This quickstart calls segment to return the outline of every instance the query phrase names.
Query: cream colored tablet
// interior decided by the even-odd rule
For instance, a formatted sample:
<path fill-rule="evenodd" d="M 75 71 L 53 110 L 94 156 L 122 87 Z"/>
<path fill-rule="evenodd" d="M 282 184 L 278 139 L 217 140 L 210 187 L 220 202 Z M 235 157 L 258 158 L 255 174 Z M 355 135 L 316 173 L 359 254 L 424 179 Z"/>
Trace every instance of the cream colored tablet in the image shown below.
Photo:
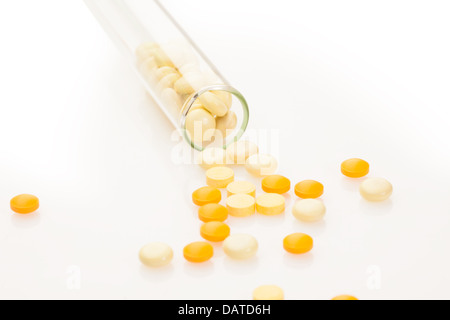
<path fill-rule="evenodd" d="M 171 74 L 177 74 L 179 75 L 177 79 L 177 80 L 181 77 L 178 73 L 177 70 L 171 67 L 165 66 L 166 67 L 157 68 L 159 69 L 155 70 L 155 77 L 159 80 L 160 80 L 167 76 Z"/>
<path fill-rule="evenodd" d="M 192 72 L 184 73 L 184 72 L 180 70 L 180 73 L 184 76 L 181 78 L 175 83 L 174 88 L 179 94 L 185 95 L 189 95 L 195 92 L 196 91 L 201 89 L 207 85 L 207 84 L 203 75 L 199 72 Z"/>
<path fill-rule="evenodd" d="M 216 116 L 221 117 L 225 116 L 228 112 L 228 108 L 226 105 L 218 96 L 211 92 L 207 92 L 203 94 L 199 97 L 200 101 L 207 110 L 212 114 Z"/>
<path fill-rule="evenodd" d="M 305 200 L 300 200 L 296 202 L 293 208 L 293 214 L 295 218 L 301 221 L 308 222 L 315 222 L 321 220 L 325 216 L 326 212 L 326 208 L 324 204 L 320 200 L 314 199 L 303 199 Z"/>
<path fill-rule="evenodd" d="M 173 257 L 173 251 L 169 245 L 162 243 L 156 242 L 145 245 L 140 251 L 139 256 L 141 262 L 145 265 L 149 267 L 162 267 L 168 265 L 172 261 Z"/>
<path fill-rule="evenodd" d="M 234 181 L 227 186 L 227 190 L 228 194 L 229 197 L 234 195 L 241 194 L 245 194 L 250 196 L 255 197 L 256 193 L 256 186 L 252 183 L 248 181 Z"/>
<path fill-rule="evenodd" d="M 245 167 L 248 172 L 253 175 L 258 176 L 265 176 L 274 174 L 277 170 L 278 166 L 278 162 L 274 157 L 270 155 L 260 154 L 256 154 L 251 156 L 247 159 Z"/>
<path fill-rule="evenodd" d="M 140 71 L 146 76 L 150 78 L 148 79 L 153 79 L 154 75 L 154 73 L 158 68 L 157 63 L 156 65 L 155 58 L 153 57 L 149 57 L 143 61 L 140 66 Z"/>
<path fill-rule="evenodd" d="M 188 95 L 194 93 L 195 90 L 192 87 L 185 77 L 181 77 L 174 85 L 174 89 L 175 89 L 177 93 L 184 95 Z"/>
<path fill-rule="evenodd" d="M 255 155 L 259 152 L 259 148 L 255 143 L 248 141 L 244 140 L 240 140 L 231 144 L 231 145 L 227 147 L 227 158 L 235 164 L 239 164 L 241 165 L 245 164 L 247 159 L 251 156 Z"/>
<path fill-rule="evenodd" d="M 226 163 L 226 153 L 224 149 L 222 148 L 218 148 L 212 147 L 206 149 L 199 154 L 198 159 L 198 164 L 205 169 L 208 169 L 219 166 L 224 166 Z"/>
<path fill-rule="evenodd" d="M 155 59 L 156 64 L 157 62 L 158 67 L 163 67 L 165 66 L 174 67 L 173 63 L 171 60 L 161 48 L 156 48 L 152 51 L 152 55 Z"/>
<path fill-rule="evenodd" d="M 202 142 L 206 141 L 210 141 L 215 132 L 215 119 L 207 110 L 198 109 L 193 111 L 189 112 L 186 118 L 186 129 L 190 136 L 191 140 L 198 144 L 202 144 Z"/>
<path fill-rule="evenodd" d="M 228 211 L 229 211 L 229 215 L 236 217 L 247 217 L 255 214 L 256 205 L 255 198 L 249 195 L 243 194 L 239 194 L 228 197 L 226 202 Z"/>
<path fill-rule="evenodd" d="M 167 88 L 173 88 L 174 83 L 180 78 L 180 75 L 177 73 L 170 73 L 162 78 L 158 83 L 157 86 L 157 90 L 160 91 L 161 91 Z"/>
<path fill-rule="evenodd" d="M 236 234 L 230 236 L 224 241 L 223 245 L 223 249 L 226 255 L 233 259 L 240 260 L 248 259 L 254 256 L 258 249 L 258 242 L 253 236 L 245 234 Z"/>
<path fill-rule="evenodd" d="M 360 188 L 360 193 L 363 198 L 367 200 L 376 202 L 383 201 L 389 199 L 393 192 L 393 187 L 391 183 L 385 179 L 381 178 L 369 178 L 361 183 Z"/>
<path fill-rule="evenodd" d="M 282 214 L 285 210 L 285 199 L 283 195 L 272 193 L 268 193 L 260 196 L 256 199 L 256 209 L 258 213 L 265 215 L 275 215 Z"/>
<path fill-rule="evenodd" d="M 230 183 L 234 181 L 234 172 L 231 168 L 225 167 L 215 167 L 208 170 L 207 169 L 206 175 L 207 185 L 211 187 L 218 188 L 226 188 Z"/>
<path fill-rule="evenodd" d="M 182 102 L 179 96 L 175 91 L 174 89 L 170 88 L 165 88 L 161 93 L 161 98 L 163 102 L 168 104 L 170 106 L 176 106 L 172 109 L 174 113 L 175 112 L 179 111 L 182 106 Z"/>
<path fill-rule="evenodd" d="M 201 103 L 197 100 L 197 102 L 196 100 L 190 109 L 189 112 L 199 109 L 203 109 L 206 110 Z"/>
<path fill-rule="evenodd" d="M 232 105 L 232 94 L 228 92 L 224 91 L 211 91 L 215 94 L 224 102 L 228 109 L 230 109 Z"/>
<path fill-rule="evenodd" d="M 236 113 L 232 111 L 230 111 L 223 117 L 217 117 L 216 120 L 216 129 L 220 131 L 222 138 L 226 138 L 236 127 L 238 122 L 238 119 Z"/>
<path fill-rule="evenodd" d="M 265 285 L 259 287 L 254 290 L 253 295 L 253 300 L 284 300 L 284 294 L 283 290 L 279 287 L 274 285 Z"/>
<path fill-rule="evenodd" d="M 138 46 L 136 50 L 136 56 L 139 64 L 140 64 L 147 59 L 152 56 L 153 53 L 155 49 L 159 48 L 159 44 L 152 42 L 145 42 Z"/>

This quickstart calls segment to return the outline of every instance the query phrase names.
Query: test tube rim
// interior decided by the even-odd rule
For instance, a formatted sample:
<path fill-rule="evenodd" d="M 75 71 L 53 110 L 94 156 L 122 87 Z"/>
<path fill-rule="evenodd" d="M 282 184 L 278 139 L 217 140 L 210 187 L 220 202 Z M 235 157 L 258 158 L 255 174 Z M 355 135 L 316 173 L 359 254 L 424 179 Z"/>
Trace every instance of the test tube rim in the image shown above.
<path fill-rule="evenodd" d="M 242 137 L 246 130 L 248 125 L 250 114 L 249 107 L 247 102 L 243 95 L 237 89 L 232 86 L 228 85 L 214 85 L 203 88 L 195 93 L 187 100 L 182 108 L 182 112 L 181 116 L 180 127 L 182 131 L 183 136 L 190 146 L 196 150 L 201 151 L 205 150 L 206 148 L 198 145 L 190 139 L 189 135 L 186 128 L 186 119 L 188 114 L 195 103 L 200 96 L 207 92 L 212 91 L 224 91 L 230 93 L 236 97 L 240 101 L 243 113 L 242 118 L 241 126 L 231 140 L 223 145 L 223 148 L 226 149 L 228 145 L 238 140 Z"/>

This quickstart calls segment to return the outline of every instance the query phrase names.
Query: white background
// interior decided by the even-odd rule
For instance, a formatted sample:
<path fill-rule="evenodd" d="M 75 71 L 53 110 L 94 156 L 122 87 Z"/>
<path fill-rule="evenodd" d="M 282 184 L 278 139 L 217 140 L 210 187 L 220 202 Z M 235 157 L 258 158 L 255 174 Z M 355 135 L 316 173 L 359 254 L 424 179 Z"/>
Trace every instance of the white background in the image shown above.
<path fill-rule="evenodd" d="M 218 245 L 214 259 L 202 265 L 191 265 L 182 258 L 183 245 L 200 239 L 198 232 L 200 224 L 190 198 L 192 191 L 204 184 L 204 171 L 193 165 L 176 165 L 172 159 L 171 123 L 146 95 L 141 84 L 82 1 L 0 1 L 0 298 L 118 299 L 250 299 L 254 287 L 267 283 L 282 286 L 288 299 L 329 299 L 338 294 L 353 294 L 362 299 L 414 299 L 449 298 L 450 197 L 449 94 L 450 80 L 449 1 L 317 1 L 167 0 L 163 2 L 218 67 L 248 99 L 252 114 L 250 128 L 278 132 L 280 171 L 294 182 L 311 178 L 324 182 L 326 189 L 323 199 L 329 211 L 324 222 L 312 226 L 295 221 L 289 210 L 295 198 L 292 192 L 285 216 L 268 218 L 257 216 L 245 220 L 229 219 L 233 232 L 251 233 L 261 242 L 257 259 L 237 263 L 226 258 Z M 338 169 L 342 159 L 359 156 L 371 162 L 371 175 L 389 178 L 396 190 L 391 200 L 377 205 L 362 201 L 357 191 L 360 182 L 344 178 Z M 141 246 L 151 241 L 165 241 L 175 249 L 173 265 L 161 270 L 149 270 L 141 266 L 136 256 Z M 307 232 L 315 238 L 315 249 L 301 258 L 287 255 L 281 247 L 283 237 L 292 232 Z M 40 212 L 29 216 L 14 215 L 9 208 L 9 199 L 20 193 L 33 193 L 41 198 Z M 248 177 L 240 168 L 236 174 L 241 180 Z"/>

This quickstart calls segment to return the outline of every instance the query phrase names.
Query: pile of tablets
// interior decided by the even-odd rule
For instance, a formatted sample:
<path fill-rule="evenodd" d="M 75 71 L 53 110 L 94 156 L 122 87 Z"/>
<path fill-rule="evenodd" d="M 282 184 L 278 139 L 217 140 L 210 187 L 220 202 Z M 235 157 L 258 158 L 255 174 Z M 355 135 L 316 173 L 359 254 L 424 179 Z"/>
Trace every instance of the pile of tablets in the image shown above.
<path fill-rule="evenodd" d="M 192 195 L 192 202 L 198 206 L 198 218 L 203 222 L 198 233 L 204 240 L 190 243 L 184 247 L 183 255 L 186 260 L 192 263 L 202 263 L 214 258 L 214 249 L 211 243 L 221 242 L 224 253 L 231 259 L 244 260 L 254 257 L 259 249 L 258 239 L 249 234 L 234 234 L 226 222 L 230 218 L 244 218 L 257 214 L 272 216 L 283 214 L 286 209 L 285 194 L 291 191 L 291 181 L 286 177 L 273 174 L 277 169 L 277 161 L 271 155 L 260 155 L 256 145 L 247 141 L 237 142 L 222 152 L 208 149 L 202 153 L 200 164 L 207 169 L 205 176 L 206 185 L 194 191 Z M 323 202 L 318 199 L 324 192 L 324 184 L 313 180 L 305 180 L 296 184 L 294 188 L 295 193 L 300 199 L 292 206 L 292 214 L 298 220 L 311 223 L 322 220 L 327 212 Z M 140 261 L 148 267 L 159 268 L 170 264 L 174 256 L 172 248 L 165 243 L 155 242 L 145 245 L 139 252 Z M 366 178 L 360 185 L 359 191 L 362 197 L 369 201 L 385 201 L 392 195 L 393 185 L 384 178 Z M 313 250 L 314 241 L 311 236 L 300 232 L 286 235 L 280 245 L 288 254 L 301 255 Z M 34 195 L 24 194 L 11 199 L 10 206 L 13 211 L 20 214 L 31 214 L 39 208 L 39 199 Z M 341 173 L 351 178 L 363 178 L 369 173 L 369 163 L 361 159 L 348 159 L 341 164 Z M 255 300 L 275 300 L 284 299 L 283 289 L 273 285 L 266 285 L 255 289 L 253 296 Z M 244 180 L 235 180 L 235 172 L 227 164 L 244 164 L 248 172 L 254 176 L 261 177 L 261 189 L 265 192 L 257 196 L 257 188 L 252 182 Z M 334 298 L 333 300 L 357 300 L 354 296 L 345 295 Z M 220 189 L 226 189 L 227 198 L 222 205 L 222 193 Z"/>
<path fill-rule="evenodd" d="M 206 185 L 194 191 L 192 195 L 192 202 L 199 207 L 198 216 L 203 223 L 198 234 L 205 240 L 191 243 L 186 246 L 183 251 L 184 258 L 188 261 L 194 263 L 201 263 L 212 259 L 214 255 L 214 250 L 210 242 L 222 242 L 223 251 L 229 258 L 239 260 L 249 259 L 256 255 L 259 248 L 257 239 L 249 234 L 233 234 L 231 228 L 225 223 L 230 217 L 237 218 L 243 218 L 258 214 L 269 216 L 283 214 L 286 210 L 285 196 L 291 189 L 291 182 L 287 177 L 273 174 L 277 171 L 278 161 L 270 155 L 259 154 L 258 146 L 248 141 L 241 141 L 232 145 L 226 150 L 210 148 L 204 151 L 200 156 L 199 164 L 206 169 Z M 324 187 L 322 183 L 312 180 L 305 180 L 296 184 L 294 188 L 295 193 L 300 199 L 293 205 L 292 213 L 295 218 L 301 221 L 310 223 L 322 220 L 326 213 L 325 204 L 319 198 L 324 194 Z M 386 180 L 381 178 L 368 178 L 360 184 L 360 193 L 363 198 L 369 201 L 385 201 L 391 196 L 393 189 L 392 185 Z M 157 244 L 151 244 L 141 249 L 141 261 L 148 266 L 158 266 L 168 264 L 173 256 L 173 251 L 167 245 Z M 279 246 L 292 255 L 302 255 L 312 250 L 314 246 L 314 241 L 312 237 L 303 233 L 287 234 Z M 361 159 L 348 159 L 341 164 L 341 173 L 350 178 L 363 178 L 369 173 L 369 164 Z M 284 291 L 277 286 L 269 285 L 257 288 L 253 295 L 255 300 L 275 300 L 284 299 Z M 256 194 L 257 187 L 250 181 L 242 180 L 235 180 L 235 172 L 229 165 L 242 164 L 252 176 L 261 177 L 261 187 L 264 193 L 259 195 Z M 358 300 L 352 296 L 345 295 L 334 298 L 333 300 Z M 222 203 L 222 193 L 220 189 L 226 189 L 227 199 Z M 150 250 L 152 246 L 156 246 L 155 250 Z"/>
<path fill-rule="evenodd" d="M 136 61 L 138 70 L 168 111 L 178 119 L 181 115 L 187 102 L 191 100 L 194 94 L 206 87 L 224 84 L 222 80 L 210 70 L 203 68 L 197 56 L 190 48 L 183 46 L 175 46 L 176 50 L 173 50 L 172 45 L 163 45 L 153 42 L 144 42 L 136 50 Z M 231 92 L 212 90 L 202 93 L 189 110 L 186 116 L 186 131 L 192 141 L 199 146 L 205 146 L 214 138 L 226 138 L 238 125 L 238 116 L 233 110 L 233 97 Z"/>

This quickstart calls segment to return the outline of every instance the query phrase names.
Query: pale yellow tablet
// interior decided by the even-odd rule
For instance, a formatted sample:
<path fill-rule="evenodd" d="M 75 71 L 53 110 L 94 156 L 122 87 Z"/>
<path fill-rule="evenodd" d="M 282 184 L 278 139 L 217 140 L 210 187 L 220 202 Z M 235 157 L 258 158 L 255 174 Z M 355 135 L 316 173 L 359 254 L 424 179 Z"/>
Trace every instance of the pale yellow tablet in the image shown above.
<path fill-rule="evenodd" d="M 218 188 L 226 188 L 230 183 L 234 181 L 234 172 L 231 168 L 225 167 L 216 167 L 209 169 L 206 173 L 207 185 L 211 187 Z"/>
<path fill-rule="evenodd" d="M 258 249 L 258 242 L 253 236 L 245 234 L 236 234 L 228 237 L 223 243 L 223 248 L 226 255 L 233 259 L 240 260 L 248 259 L 254 256 Z"/>
<path fill-rule="evenodd" d="M 248 141 L 244 140 L 240 140 L 231 144 L 227 148 L 227 154 L 228 160 L 233 162 L 235 164 L 245 165 L 247 159 L 251 156 L 256 154 L 260 151 L 258 147 L 255 143 Z"/>
<path fill-rule="evenodd" d="M 248 181 L 235 181 L 231 183 L 227 186 L 228 197 L 229 196 L 230 196 L 238 194 L 246 194 L 255 197 L 256 193 L 256 186 L 252 183 Z"/>
<path fill-rule="evenodd" d="M 253 295 L 253 300 L 284 300 L 284 294 L 283 290 L 279 287 L 274 285 L 265 285 L 259 287 L 254 290 Z"/>
<path fill-rule="evenodd" d="M 243 194 L 239 194 L 228 197 L 226 202 L 228 211 L 229 211 L 229 215 L 236 217 L 247 217 L 255 214 L 255 209 L 256 207 L 255 202 L 255 198 L 249 195 Z"/>
<path fill-rule="evenodd" d="M 196 110 L 189 112 L 186 118 L 186 130 L 191 140 L 200 145 L 204 142 L 209 141 L 213 136 L 215 132 L 216 124 L 215 118 L 208 111 L 201 109 L 196 109 Z"/>
<path fill-rule="evenodd" d="M 300 200 L 296 202 L 292 210 L 294 217 L 301 221 L 308 222 L 316 222 L 322 220 L 326 213 L 326 208 L 324 204 L 320 200 L 314 199 L 303 199 L 305 200 Z"/>
<path fill-rule="evenodd" d="M 384 201 L 389 199 L 393 192 L 393 187 L 391 183 L 385 179 L 381 178 L 369 178 L 362 182 L 360 189 L 360 193 L 363 198 L 369 201 L 377 202 Z"/>
<path fill-rule="evenodd" d="M 285 199 L 283 195 L 272 193 L 268 193 L 260 196 L 256 199 L 256 209 L 258 213 L 265 215 L 275 215 L 282 214 L 285 210 Z"/>
<path fill-rule="evenodd" d="M 212 114 L 216 116 L 221 117 L 225 116 L 228 112 L 228 108 L 227 106 L 218 96 L 211 92 L 207 92 L 203 94 L 199 97 L 200 101 L 206 110 L 207 110 Z"/>
<path fill-rule="evenodd" d="M 173 257 L 173 251 L 171 247 L 163 243 L 156 242 L 148 244 L 141 249 L 139 253 L 139 257 L 141 262 L 145 265 L 149 267 L 162 267 L 168 265 L 172 261 Z"/>
<path fill-rule="evenodd" d="M 274 174 L 277 170 L 278 166 L 278 162 L 273 156 L 264 154 L 256 154 L 249 157 L 246 162 L 245 166 L 248 172 L 253 175 L 261 177 L 261 176 L 265 176 Z"/>

